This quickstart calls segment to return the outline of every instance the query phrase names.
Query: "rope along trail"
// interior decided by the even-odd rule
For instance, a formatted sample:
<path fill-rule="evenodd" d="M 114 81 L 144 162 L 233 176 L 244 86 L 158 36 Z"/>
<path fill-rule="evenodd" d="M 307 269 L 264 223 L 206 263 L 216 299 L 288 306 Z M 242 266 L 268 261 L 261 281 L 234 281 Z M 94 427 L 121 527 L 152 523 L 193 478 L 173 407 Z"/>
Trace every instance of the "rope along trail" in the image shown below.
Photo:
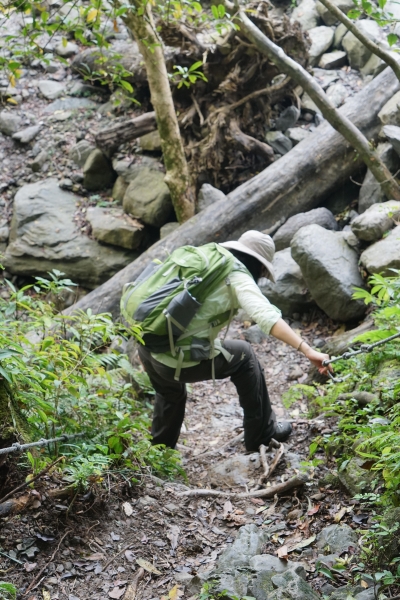
<path fill-rule="evenodd" d="M 400 337 L 400 333 L 398 333 L 379 341 L 372 344 L 364 344 L 357 350 L 352 350 L 344 352 L 341 356 L 331 358 L 331 359 L 323 361 L 322 365 L 327 366 L 340 360 L 347 360 L 352 358 L 360 354 L 365 353 L 369 353 L 375 348 L 385 344 L 388 342 Z M 343 378 L 335 377 L 328 371 L 329 377 L 336 383 L 340 383 L 344 381 L 349 375 Z"/>
<path fill-rule="evenodd" d="M 40 439 L 39 441 L 25 444 L 14 443 L 11 447 L 0 449 L 0 455 L 16 452 L 22 452 L 33 447 L 39 447 L 43 446 L 60 441 L 64 442 L 72 438 L 81 437 L 85 435 L 85 433 L 76 433 L 78 434 L 63 435 L 59 437 L 48 439 Z"/>

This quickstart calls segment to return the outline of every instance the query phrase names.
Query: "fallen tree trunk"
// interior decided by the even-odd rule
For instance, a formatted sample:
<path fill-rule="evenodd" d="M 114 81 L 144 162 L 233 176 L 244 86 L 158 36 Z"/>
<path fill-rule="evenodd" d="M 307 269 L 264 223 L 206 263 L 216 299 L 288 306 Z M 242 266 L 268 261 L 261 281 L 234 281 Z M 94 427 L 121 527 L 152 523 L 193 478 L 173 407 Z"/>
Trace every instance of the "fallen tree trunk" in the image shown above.
<path fill-rule="evenodd" d="M 283 157 L 229 194 L 226 200 L 221 200 L 192 218 L 174 232 L 154 245 L 137 259 L 98 288 L 91 292 L 65 312 L 70 315 L 75 309 L 91 309 L 96 312 L 111 312 L 115 318 L 119 315 L 119 302 L 122 288 L 124 284 L 135 279 L 148 263 L 155 258 L 163 259 L 176 248 L 184 244 L 199 245 L 212 241 L 223 241 L 229 238 L 235 238 L 244 231 L 252 228 L 260 230 L 270 227 L 280 220 L 321 205 L 324 199 L 337 187 L 344 184 L 362 163 L 347 141 L 326 122 Z M 377 114 L 383 106 L 400 88 L 398 81 L 391 69 L 386 69 L 340 109 L 369 139 L 376 137 L 381 127 Z"/>
<path fill-rule="evenodd" d="M 107 153 L 112 153 L 115 148 L 122 144 L 131 140 L 142 136 L 153 131 L 157 128 L 155 111 L 151 112 L 145 113 L 135 118 L 112 126 L 98 132 L 95 137 L 96 145 Z"/>

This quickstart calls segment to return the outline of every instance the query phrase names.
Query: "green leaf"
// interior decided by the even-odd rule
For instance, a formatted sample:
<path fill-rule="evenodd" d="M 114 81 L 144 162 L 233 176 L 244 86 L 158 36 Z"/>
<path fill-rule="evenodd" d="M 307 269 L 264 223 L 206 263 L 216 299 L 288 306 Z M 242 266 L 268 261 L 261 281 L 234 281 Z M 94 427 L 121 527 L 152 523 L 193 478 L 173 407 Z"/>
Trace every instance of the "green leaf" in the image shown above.
<path fill-rule="evenodd" d="M 0 366 L 0 375 L 5 379 L 9 382 L 8 383 L 12 384 L 12 381 L 8 373 Z"/>
<path fill-rule="evenodd" d="M 200 67 L 203 66 L 203 62 L 201 61 L 197 61 L 189 68 L 189 72 L 192 72 L 196 70 Z"/>
<path fill-rule="evenodd" d="M 217 6 L 213 5 L 212 4 L 211 9 L 212 13 L 214 18 L 217 19 L 219 18 L 219 14 Z"/>
<path fill-rule="evenodd" d="M 193 2 L 192 5 L 194 9 L 198 12 L 202 12 L 202 7 L 200 3 L 198 2 Z"/>
<path fill-rule="evenodd" d="M 128 91 L 128 92 L 133 93 L 133 91 L 134 91 L 132 86 L 129 82 L 125 80 L 121 80 L 120 83 L 122 87 Z"/>
<path fill-rule="evenodd" d="M 378 0 L 378 4 L 381 9 L 383 10 L 387 2 L 387 0 Z"/>
<path fill-rule="evenodd" d="M 362 15 L 361 10 L 355 9 L 351 9 L 347 14 L 348 18 L 355 20 L 356 20 Z"/>
<path fill-rule="evenodd" d="M 225 16 L 226 12 L 225 7 L 222 3 L 221 5 L 218 5 L 218 14 L 221 19 Z"/>
<path fill-rule="evenodd" d="M 389 46 L 393 46 L 398 41 L 398 37 L 395 33 L 391 33 L 387 35 L 387 40 L 389 44 Z"/>

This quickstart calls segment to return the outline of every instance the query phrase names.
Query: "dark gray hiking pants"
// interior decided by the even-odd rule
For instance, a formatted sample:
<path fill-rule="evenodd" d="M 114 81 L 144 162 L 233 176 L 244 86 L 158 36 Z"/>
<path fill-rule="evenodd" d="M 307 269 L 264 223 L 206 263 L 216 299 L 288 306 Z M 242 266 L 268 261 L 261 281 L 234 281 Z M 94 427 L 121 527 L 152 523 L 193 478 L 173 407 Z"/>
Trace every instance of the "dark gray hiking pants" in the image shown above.
<path fill-rule="evenodd" d="M 262 368 L 250 344 L 244 341 L 232 340 L 226 340 L 223 345 L 233 357 L 229 363 L 221 353 L 215 359 L 215 379 L 224 379 L 230 377 L 237 390 L 240 404 L 244 412 L 244 434 L 246 450 L 257 450 L 262 443 L 268 443 L 273 435 L 275 416 L 272 410 Z M 199 365 L 182 369 L 179 382 L 174 380 L 175 369 L 166 366 L 155 360 L 144 346 L 139 346 L 139 356 L 156 392 L 152 428 L 153 444 L 164 444 L 169 447 L 174 448 L 178 440 L 184 417 L 187 393 L 185 384 L 208 380 L 212 380 L 212 360 L 204 360 Z"/>

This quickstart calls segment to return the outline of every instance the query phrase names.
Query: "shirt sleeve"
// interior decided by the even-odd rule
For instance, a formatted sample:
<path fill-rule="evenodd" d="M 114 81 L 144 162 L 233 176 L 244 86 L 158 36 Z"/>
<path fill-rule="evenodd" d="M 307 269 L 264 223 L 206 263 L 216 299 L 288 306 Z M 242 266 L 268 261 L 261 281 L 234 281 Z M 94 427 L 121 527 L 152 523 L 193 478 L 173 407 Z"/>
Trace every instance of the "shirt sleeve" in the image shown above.
<path fill-rule="evenodd" d="M 272 328 L 281 317 L 281 311 L 269 302 L 267 298 L 263 295 L 260 289 L 251 277 L 245 273 L 238 271 L 234 271 L 230 276 L 231 284 L 237 298 L 238 304 L 247 314 L 251 319 L 257 323 L 260 328 L 265 334 L 269 334 Z"/>

